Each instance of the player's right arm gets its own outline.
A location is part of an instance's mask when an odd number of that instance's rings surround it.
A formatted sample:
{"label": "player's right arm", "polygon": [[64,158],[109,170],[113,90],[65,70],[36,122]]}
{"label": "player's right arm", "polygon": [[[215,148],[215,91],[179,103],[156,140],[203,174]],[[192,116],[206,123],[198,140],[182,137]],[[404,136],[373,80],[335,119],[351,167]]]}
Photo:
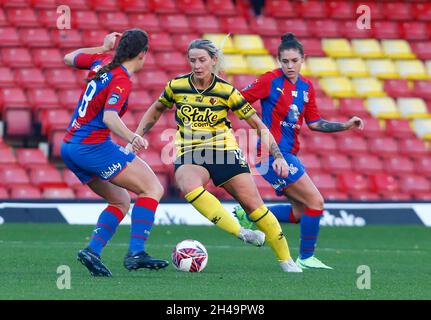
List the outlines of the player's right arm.
{"label": "player's right arm", "polygon": [[[116,38],[122,35],[116,31],[105,36],[103,45],[98,47],[86,48],[81,48],[69,53],[64,56],[64,63],[68,66],[75,67],[75,59],[80,53],[93,54],[104,53],[113,49],[115,45]],[[85,62],[87,61],[83,61],[82,64],[84,65],[79,67],[84,68],[87,63],[89,68],[90,66],[92,61],[88,63]]]}

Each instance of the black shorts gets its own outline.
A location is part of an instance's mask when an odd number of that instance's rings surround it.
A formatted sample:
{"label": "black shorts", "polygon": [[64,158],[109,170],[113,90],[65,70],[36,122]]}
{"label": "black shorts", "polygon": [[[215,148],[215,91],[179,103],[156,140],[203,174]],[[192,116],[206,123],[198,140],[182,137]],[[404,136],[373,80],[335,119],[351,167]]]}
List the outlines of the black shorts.
{"label": "black shorts", "polygon": [[247,162],[240,149],[223,151],[219,151],[210,149],[204,149],[202,150],[188,152],[177,158],[174,163],[175,171],[181,166],[185,164],[190,164],[199,165],[207,169],[215,186],[220,186],[235,176],[244,173],[251,173]]}

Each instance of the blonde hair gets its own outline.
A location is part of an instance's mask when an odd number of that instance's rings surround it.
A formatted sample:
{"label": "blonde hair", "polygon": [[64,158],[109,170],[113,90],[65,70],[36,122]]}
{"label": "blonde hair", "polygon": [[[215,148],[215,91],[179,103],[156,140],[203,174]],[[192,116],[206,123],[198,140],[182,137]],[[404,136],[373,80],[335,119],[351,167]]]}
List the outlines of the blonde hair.
{"label": "blonde hair", "polygon": [[[188,47],[187,52],[188,53],[193,49],[202,49],[206,51],[208,51],[207,52],[211,58],[217,57],[217,62],[213,69],[213,73],[217,75],[219,74],[223,67],[224,59],[222,49],[217,48],[213,42],[209,40],[205,39],[196,39],[191,42]],[[223,47],[225,41],[224,41],[221,47]]]}

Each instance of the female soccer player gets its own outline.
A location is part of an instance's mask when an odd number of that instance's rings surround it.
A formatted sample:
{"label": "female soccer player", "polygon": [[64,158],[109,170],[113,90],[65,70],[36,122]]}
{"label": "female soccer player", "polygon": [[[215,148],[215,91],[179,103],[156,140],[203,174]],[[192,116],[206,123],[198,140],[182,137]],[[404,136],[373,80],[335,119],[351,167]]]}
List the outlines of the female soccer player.
{"label": "female soccer player", "polygon": [[[263,245],[265,237],[275,253],[284,272],[301,272],[291,257],[286,239],[278,222],[274,216],[264,205],[252,177],[247,163],[239,148],[231,129],[227,114],[230,109],[238,117],[245,120],[263,136],[263,140],[270,141],[269,146],[274,158],[273,170],[281,176],[287,176],[287,165],[275,141],[253,109],[233,86],[217,76],[217,72],[220,52],[211,41],[199,39],[191,42],[188,49],[188,58],[192,71],[169,81],[159,99],[152,104],[141,120],[136,133],[142,135],[148,132],[164,111],[176,105],[176,119],[177,123],[176,144],[175,179],[179,188],[185,195],[186,200],[190,203],[204,216],[223,230],[246,242],[259,246]],[[250,217],[263,232],[249,230],[241,227],[237,220],[224,209],[219,200],[204,188],[211,178],[216,186],[222,187],[241,203]]]}
{"label": "female soccer player", "polygon": [[[143,30],[132,29],[120,34],[115,32],[106,36],[102,47],[79,49],[68,54],[64,58],[66,65],[82,69],[89,69],[88,83],[81,96],[64,138],[61,151],[62,157],[67,166],[80,180],[108,202],[108,207],[101,213],[87,248],[78,252],[78,260],[85,265],[93,276],[112,276],[110,270],[102,263],[100,255],[103,248],[111,238],[129,209],[130,197],[126,189],[139,195],[131,213],[132,220],[129,251],[124,260],[124,265],[128,270],[143,268],[159,269],[167,266],[168,262],[164,260],[154,259],[145,252],[144,245],[150,234],[157,206],[164,191],[159,181],[149,166],[132,152],[112,142],[110,135],[111,131],[129,142],[134,150],[138,151],[142,148],[147,148],[148,142],[127,128],[120,118],[127,110],[127,102],[131,87],[130,75],[142,69],[148,47],[148,36]],[[115,39],[121,35],[114,57],[107,52],[114,48]]]}
{"label": "female soccer player", "polygon": [[[300,253],[296,263],[303,268],[314,268],[333,269],[323,263],[314,256],[314,252],[319,231],[319,225],[324,206],[324,199],[309,177],[300,161],[296,156],[299,149],[298,135],[304,119],[311,130],[325,132],[335,132],[358,128],[362,130],[364,126],[363,120],[355,116],[345,123],[331,122],[322,119],[316,106],[314,89],[311,82],[300,74],[301,67],[304,60],[304,53],[303,46],[292,33],[287,33],[281,37],[282,41],[278,49],[278,60],[282,67],[266,73],[259,77],[255,82],[244,89],[241,93],[249,103],[254,103],[257,99],[261,100],[263,121],[274,136],[283,155],[289,165],[289,177],[282,177],[270,167],[274,160],[272,154],[256,166],[260,173],[274,188],[277,194],[286,196],[290,201],[291,205],[281,205],[268,207],[278,217],[283,216],[288,217],[291,223],[301,223],[301,236]],[[240,207],[235,207],[235,213],[242,225],[247,225],[244,210]]]}

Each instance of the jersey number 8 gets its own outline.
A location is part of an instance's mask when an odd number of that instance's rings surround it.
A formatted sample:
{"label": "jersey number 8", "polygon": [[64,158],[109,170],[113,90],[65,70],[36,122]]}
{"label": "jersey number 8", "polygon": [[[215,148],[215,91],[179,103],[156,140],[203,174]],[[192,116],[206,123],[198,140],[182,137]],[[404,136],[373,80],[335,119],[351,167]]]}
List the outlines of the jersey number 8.
{"label": "jersey number 8", "polygon": [[78,110],[79,115],[81,118],[84,117],[87,111],[87,108],[89,103],[93,97],[96,91],[97,87],[96,82],[93,80],[88,83],[88,84],[85,92],[83,96],[81,104]]}

